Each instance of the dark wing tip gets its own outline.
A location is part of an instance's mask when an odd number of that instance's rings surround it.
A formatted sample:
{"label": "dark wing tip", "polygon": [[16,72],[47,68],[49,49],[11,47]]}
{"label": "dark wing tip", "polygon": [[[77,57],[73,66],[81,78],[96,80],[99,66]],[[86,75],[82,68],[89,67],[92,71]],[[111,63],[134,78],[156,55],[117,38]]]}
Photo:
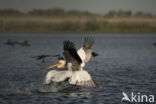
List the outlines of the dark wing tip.
{"label": "dark wing tip", "polygon": [[93,37],[89,37],[87,36],[85,37],[84,48],[92,48],[93,44],[94,44],[94,40]]}
{"label": "dark wing tip", "polygon": [[95,43],[94,42],[94,41],[93,37],[90,37],[86,36],[85,38],[85,42]]}
{"label": "dark wing tip", "polygon": [[37,55],[39,56],[35,56],[31,58],[36,58],[36,60],[40,60],[46,58],[46,57],[50,57],[52,55]]}
{"label": "dark wing tip", "polygon": [[98,56],[98,53],[94,52],[92,52],[92,56],[94,57]]}
{"label": "dark wing tip", "polygon": [[73,42],[66,40],[63,42],[64,46],[64,50],[77,50],[75,48],[75,44]]}
{"label": "dark wing tip", "polygon": [[[77,53],[77,49],[76,51],[75,44],[73,42],[66,40],[63,42],[64,46],[64,55],[66,58],[66,59],[66,60],[71,61],[73,61],[71,59],[74,58],[79,64],[83,62],[82,61],[78,54]],[[67,55],[70,55],[71,58],[69,59],[67,59],[68,58],[70,57],[65,55],[65,51],[68,51],[69,54]],[[66,54],[67,54],[67,53],[66,52]]]}

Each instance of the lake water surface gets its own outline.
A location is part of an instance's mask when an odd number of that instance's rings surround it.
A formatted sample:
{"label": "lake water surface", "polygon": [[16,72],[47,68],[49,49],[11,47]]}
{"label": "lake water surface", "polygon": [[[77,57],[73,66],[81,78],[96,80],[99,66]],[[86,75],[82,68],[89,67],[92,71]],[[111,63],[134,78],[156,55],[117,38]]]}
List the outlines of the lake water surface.
{"label": "lake water surface", "polygon": [[[149,95],[155,95],[156,100],[156,47],[151,44],[156,41],[156,35],[152,34],[88,34],[87,35],[81,34],[58,34],[60,35],[52,34],[22,34],[10,33],[8,34],[0,33],[0,104],[121,104],[121,100],[123,96],[121,92],[126,92],[129,96],[131,92],[144,94]],[[45,54],[51,54],[62,53],[63,47],[62,42],[65,40],[69,40],[74,41],[78,50],[83,44],[84,36],[90,35],[95,38],[94,51],[100,55],[96,58],[92,58],[90,62],[86,65],[85,69],[90,73],[93,78],[100,86],[99,88],[80,88],[75,90],[65,91],[59,91],[47,93],[42,93],[38,91],[41,87],[45,76],[48,71],[46,68],[50,65],[56,62],[56,58],[46,58],[45,63],[40,62],[31,57],[38,55]],[[27,39],[31,46],[27,47],[22,47],[18,45],[13,47],[5,44],[8,39],[15,40],[21,42]]]}

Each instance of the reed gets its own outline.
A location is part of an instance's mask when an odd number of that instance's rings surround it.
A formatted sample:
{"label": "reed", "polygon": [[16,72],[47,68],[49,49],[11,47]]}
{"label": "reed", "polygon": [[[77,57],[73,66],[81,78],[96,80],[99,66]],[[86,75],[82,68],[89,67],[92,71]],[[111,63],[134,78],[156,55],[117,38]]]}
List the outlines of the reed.
{"label": "reed", "polygon": [[156,18],[105,18],[101,16],[93,17],[58,17],[40,16],[2,16],[4,17],[0,17],[0,32],[37,32],[56,33],[156,33]]}

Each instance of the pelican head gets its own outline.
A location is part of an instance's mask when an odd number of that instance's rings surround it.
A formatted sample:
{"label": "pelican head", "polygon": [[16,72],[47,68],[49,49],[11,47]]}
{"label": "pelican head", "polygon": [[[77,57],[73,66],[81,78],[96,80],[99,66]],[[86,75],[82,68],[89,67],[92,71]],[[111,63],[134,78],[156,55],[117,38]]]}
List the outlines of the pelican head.
{"label": "pelican head", "polygon": [[65,67],[65,63],[66,63],[64,59],[62,57],[58,59],[57,63],[48,67],[48,69],[50,69],[56,67],[59,69],[63,69]]}

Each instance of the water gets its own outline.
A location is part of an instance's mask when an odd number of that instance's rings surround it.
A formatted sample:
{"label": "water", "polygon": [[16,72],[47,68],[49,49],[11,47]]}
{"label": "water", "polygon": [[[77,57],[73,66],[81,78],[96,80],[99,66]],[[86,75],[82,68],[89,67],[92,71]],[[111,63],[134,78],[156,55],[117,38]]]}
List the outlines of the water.
{"label": "water", "polygon": [[[83,44],[83,39],[85,35],[76,34],[72,35],[62,34],[58,35],[42,34],[17,34],[13,33],[7,34],[1,33],[0,36],[0,104],[29,104],[55,104],[53,103],[62,104],[74,104],[72,103],[81,104],[121,104],[122,93],[123,91],[130,95],[131,92],[145,94],[147,95],[150,94],[156,95],[156,47],[151,44],[156,41],[156,35],[148,34],[113,34],[115,35],[108,34],[104,34],[92,35],[95,39],[94,51],[96,51],[99,55],[98,57],[92,58],[85,68],[89,72],[93,78],[101,86],[98,88],[81,88],[74,90],[59,91],[48,93],[42,93],[38,92],[39,88],[42,86],[43,80],[47,72],[46,68],[51,64],[56,62],[56,58],[47,58],[44,63],[37,61],[31,57],[38,55],[45,54],[49,54],[62,53],[62,44],[63,40],[69,40],[74,41],[78,50]],[[30,47],[22,47],[18,45],[13,47],[5,44],[8,39],[15,40],[22,42],[27,39],[31,45]]]}

